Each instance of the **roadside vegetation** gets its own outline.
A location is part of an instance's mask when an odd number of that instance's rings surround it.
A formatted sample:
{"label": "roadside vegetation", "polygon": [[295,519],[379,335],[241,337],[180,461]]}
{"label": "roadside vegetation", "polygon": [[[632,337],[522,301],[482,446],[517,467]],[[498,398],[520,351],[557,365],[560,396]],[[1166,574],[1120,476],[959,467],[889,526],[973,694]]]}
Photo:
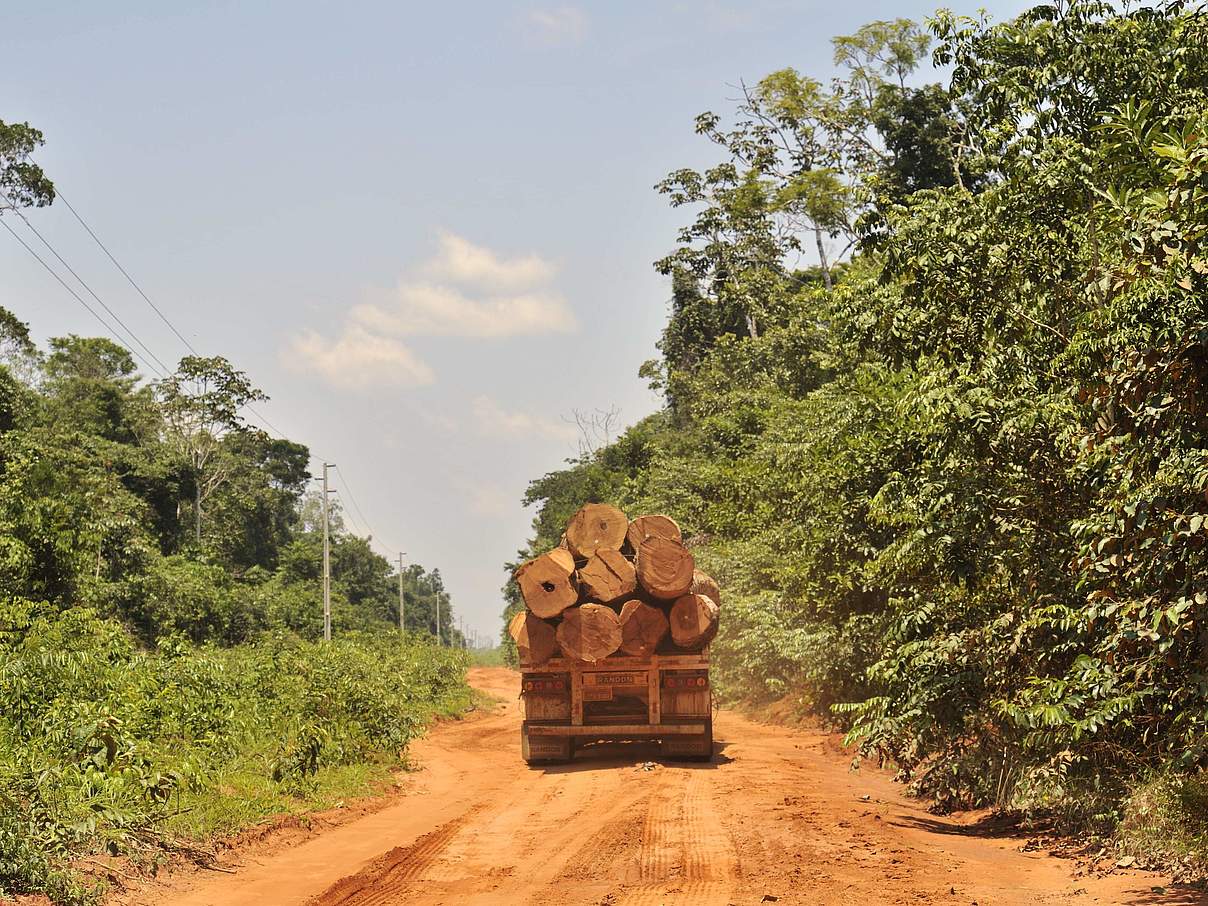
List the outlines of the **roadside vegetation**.
{"label": "roadside vegetation", "polygon": [[120,624],[82,608],[60,611],[26,605],[10,615],[0,647],[0,694],[5,702],[0,727],[0,892],[46,892],[56,903],[89,903],[110,875],[98,856],[121,855],[129,860],[127,869],[152,870],[173,855],[209,863],[208,839],[244,828],[269,815],[330,807],[345,798],[379,791],[393,769],[405,764],[406,745],[434,714],[458,715],[470,704],[463,651],[441,648],[414,634],[405,641],[385,633],[347,635],[325,644],[280,633],[235,648],[194,647],[173,636],[154,653],[139,650]]}
{"label": "roadside vegetation", "polygon": [[[301,444],[270,436],[248,421],[249,409],[265,396],[224,358],[192,355],[148,377],[130,349],[108,339],[70,335],[36,345],[25,322],[0,306],[0,897],[41,893],[64,905],[93,902],[110,871],[104,857],[123,856],[125,869],[151,869],[173,854],[207,861],[207,841],[276,813],[313,809],[380,788],[392,769],[406,765],[406,745],[433,715],[459,713],[471,704],[464,678],[467,660],[439,572],[412,565],[403,574],[408,632],[398,633],[398,575],[364,538],[347,531],[333,499],[332,598],[334,641],[322,644],[320,501],[308,488],[310,452]],[[14,224],[21,208],[53,203],[54,185],[30,159],[42,136],[29,125],[0,123],[0,217]],[[438,613],[443,646],[435,644]]]}
{"label": "roadside vegetation", "polygon": [[[924,29],[908,21],[876,22],[833,42],[840,76],[828,84],[787,68],[746,86],[735,109],[699,116],[695,130],[719,152],[714,168],[674,171],[657,188],[686,218],[669,254],[655,265],[672,287],[671,313],[655,359],[642,372],[667,400],[664,409],[531,484],[525,501],[539,507],[523,558],[557,544],[561,524],[587,499],[674,516],[725,593],[722,633],[712,649],[723,694],[733,700],[789,699],[845,729],[866,755],[886,761],[939,809],[991,805],[1023,811],[1203,868],[1202,802],[1208,764],[1208,381],[1208,17],[1195,5],[1166,2],[1149,7],[1074,0],[1038,7],[1002,24],[938,13]],[[925,84],[917,69],[931,57],[950,74],[944,84]]]}

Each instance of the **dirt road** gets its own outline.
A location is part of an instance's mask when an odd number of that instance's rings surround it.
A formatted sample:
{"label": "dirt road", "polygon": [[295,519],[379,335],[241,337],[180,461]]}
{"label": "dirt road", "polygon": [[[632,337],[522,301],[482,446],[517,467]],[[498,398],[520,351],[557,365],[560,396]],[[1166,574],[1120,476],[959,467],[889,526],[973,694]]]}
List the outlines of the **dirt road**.
{"label": "dirt road", "polygon": [[506,701],[497,712],[441,726],[413,749],[424,770],[413,776],[407,791],[388,807],[302,841],[235,855],[236,872],[179,877],[141,896],[156,906],[431,906],[438,904],[536,904],[543,906],[727,906],[731,904],[1029,904],[1070,903],[1186,904],[1203,902],[1196,893],[1172,888],[1161,876],[1139,872],[1077,878],[1077,864],[1023,848],[1027,840],[929,814],[879,771],[849,771],[850,759],[823,733],[764,726],[723,711],[714,723],[720,751],[713,764],[642,766],[657,756],[644,744],[601,746],[569,765],[542,769],[525,767],[518,754],[517,674],[501,669],[478,669],[471,682]]}

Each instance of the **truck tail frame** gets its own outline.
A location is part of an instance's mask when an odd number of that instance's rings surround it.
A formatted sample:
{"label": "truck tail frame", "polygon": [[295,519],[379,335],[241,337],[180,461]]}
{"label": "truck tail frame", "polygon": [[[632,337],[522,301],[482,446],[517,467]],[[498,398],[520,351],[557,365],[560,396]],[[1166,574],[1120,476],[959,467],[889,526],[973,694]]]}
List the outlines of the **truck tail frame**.
{"label": "truck tail frame", "polygon": [[580,743],[600,741],[651,740],[659,742],[662,758],[707,761],[713,756],[712,701],[707,652],[695,654],[657,654],[646,657],[617,656],[591,663],[556,657],[537,667],[522,666],[521,696],[525,707],[521,733],[521,755],[528,764],[568,762]]}

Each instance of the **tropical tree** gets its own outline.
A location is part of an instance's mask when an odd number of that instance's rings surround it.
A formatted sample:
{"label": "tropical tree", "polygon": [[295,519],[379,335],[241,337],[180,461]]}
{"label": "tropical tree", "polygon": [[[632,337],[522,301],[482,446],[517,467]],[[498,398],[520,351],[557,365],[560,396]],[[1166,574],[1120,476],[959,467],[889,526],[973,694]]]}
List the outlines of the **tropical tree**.
{"label": "tropical tree", "polygon": [[188,356],[181,360],[177,371],[157,384],[156,393],[163,419],[164,442],[187,465],[193,485],[194,535],[198,545],[202,539],[203,509],[207,501],[231,476],[235,462],[225,441],[228,437],[245,434],[251,430],[240,413],[247,404],[267,399],[265,394],[253,386],[244,373],[233,368],[225,358]]}

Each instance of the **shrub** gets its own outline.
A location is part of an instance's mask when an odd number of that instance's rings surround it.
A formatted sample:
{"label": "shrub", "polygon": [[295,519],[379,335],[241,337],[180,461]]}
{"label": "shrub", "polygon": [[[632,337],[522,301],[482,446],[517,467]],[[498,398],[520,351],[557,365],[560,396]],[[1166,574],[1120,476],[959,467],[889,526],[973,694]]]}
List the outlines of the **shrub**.
{"label": "shrub", "polygon": [[[40,892],[61,903],[85,902],[90,888],[66,868],[72,859],[96,851],[147,858],[175,847],[178,833],[203,835],[217,827],[232,829],[232,818],[221,809],[229,782],[257,785],[260,796],[236,806],[243,821],[288,807],[290,797],[314,791],[325,773],[354,765],[403,765],[406,747],[433,713],[454,711],[468,702],[464,652],[434,646],[423,637],[388,634],[343,636],[329,644],[311,643],[283,633],[232,649],[194,648],[182,633],[162,639],[156,655],[140,650],[121,625],[83,607],[61,611],[23,601],[11,601],[0,621],[0,894]],[[211,817],[173,832],[172,818],[193,807]]]}

